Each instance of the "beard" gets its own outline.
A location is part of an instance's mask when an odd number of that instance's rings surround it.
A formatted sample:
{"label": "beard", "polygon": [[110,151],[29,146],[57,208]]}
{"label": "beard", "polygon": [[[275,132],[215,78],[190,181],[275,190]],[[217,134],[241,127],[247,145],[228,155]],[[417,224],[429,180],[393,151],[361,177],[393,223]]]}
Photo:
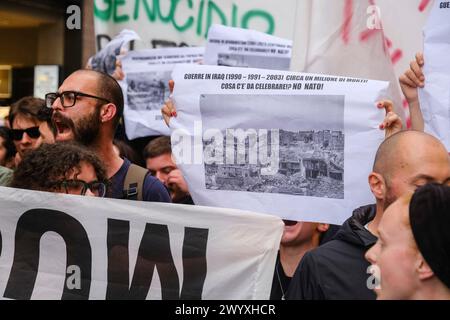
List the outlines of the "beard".
{"label": "beard", "polygon": [[99,135],[100,128],[101,124],[100,117],[100,108],[96,107],[93,113],[87,115],[77,120],[76,123],[71,119],[65,116],[58,111],[55,111],[53,115],[53,121],[57,130],[57,136],[60,131],[70,130],[73,136],[73,140],[85,146],[92,146],[96,142]]}
{"label": "beard", "polygon": [[386,184],[386,190],[387,188],[386,195],[384,203],[384,211],[394,202],[399,198],[394,194],[392,190],[388,184]]}

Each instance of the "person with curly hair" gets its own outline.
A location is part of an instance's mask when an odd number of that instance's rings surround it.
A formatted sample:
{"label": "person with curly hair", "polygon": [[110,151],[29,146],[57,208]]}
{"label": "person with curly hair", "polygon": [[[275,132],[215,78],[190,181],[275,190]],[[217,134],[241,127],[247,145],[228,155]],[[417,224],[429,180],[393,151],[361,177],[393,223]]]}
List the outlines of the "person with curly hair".
{"label": "person with curly hair", "polygon": [[102,164],[96,155],[89,150],[79,145],[71,143],[57,143],[55,144],[44,144],[40,147],[25,154],[25,155],[15,171],[10,187],[17,188],[70,194],[105,197],[107,184],[106,172]]}

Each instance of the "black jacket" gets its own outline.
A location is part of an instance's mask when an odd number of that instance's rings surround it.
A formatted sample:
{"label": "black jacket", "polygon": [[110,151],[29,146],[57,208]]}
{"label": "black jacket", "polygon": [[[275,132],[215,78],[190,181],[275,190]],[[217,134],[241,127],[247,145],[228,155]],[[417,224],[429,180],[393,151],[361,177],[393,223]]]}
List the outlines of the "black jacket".
{"label": "black jacket", "polygon": [[[283,268],[280,262],[280,253],[278,252],[274,274],[273,279],[270,300],[279,300],[284,299],[289,287],[292,277],[288,277],[285,273]],[[338,231],[340,230],[341,226],[330,224],[328,230],[324,233],[322,233],[319,241],[319,245],[322,245],[332,240]]]}
{"label": "black jacket", "polygon": [[344,224],[332,240],[325,244],[305,254],[297,269],[291,282],[286,296],[287,300],[304,299],[310,300],[315,299],[358,299],[371,300],[376,298],[375,293],[367,287],[367,281],[370,275],[366,272],[370,263],[363,258],[366,252],[378,239],[363,227],[374,218],[376,211],[375,205],[368,205],[355,210],[350,218]]}

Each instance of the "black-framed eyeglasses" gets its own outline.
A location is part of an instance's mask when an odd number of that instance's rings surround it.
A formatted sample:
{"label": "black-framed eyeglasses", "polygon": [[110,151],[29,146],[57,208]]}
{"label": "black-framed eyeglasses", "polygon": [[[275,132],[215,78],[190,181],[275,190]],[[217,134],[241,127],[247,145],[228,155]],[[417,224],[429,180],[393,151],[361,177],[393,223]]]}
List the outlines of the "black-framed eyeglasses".
{"label": "black-framed eyeglasses", "polygon": [[11,138],[14,140],[18,141],[22,140],[24,132],[25,134],[26,132],[28,136],[33,139],[39,138],[41,134],[38,126],[34,126],[36,127],[32,127],[25,129],[12,129],[10,130]]}
{"label": "black-framed eyeglasses", "polygon": [[82,180],[72,179],[74,180],[62,180],[61,185],[67,194],[74,194],[85,195],[88,189],[96,196],[99,197],[104,197],[106,193],[106,184],[102,182],[98,181],[89,182],[89,183]]}
{"label": "black-framed eyeglasses", "polygon": [[103,101],[107,103],[110,103],[110,101],[104,98],[84,93],[75,91],[65,91],[61,93],[57,92],[52,93],[48,93],[45,95],[45,99],[46,107],[48,108],[52,108],[52,106],[58,97],[59,99],[60,97],[61,105],[65,108],[74,107],[78,96],[92,98]]}

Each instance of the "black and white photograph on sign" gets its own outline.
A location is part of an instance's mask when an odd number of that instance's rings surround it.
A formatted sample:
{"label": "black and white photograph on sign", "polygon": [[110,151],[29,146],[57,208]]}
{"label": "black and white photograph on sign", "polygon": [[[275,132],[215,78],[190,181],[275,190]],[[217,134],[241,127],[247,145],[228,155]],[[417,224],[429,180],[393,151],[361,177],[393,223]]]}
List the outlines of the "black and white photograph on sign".
{"label": "black and white photograph on sign", "polygon": [[[244,128],[231,128],[221,131],[212,129],[215,121],[220,121],[219,117],[213,115],[214,110],[225,110],[239,106],[251,104],[261,109],[273,108],[271,102],[274,96],[256,95],[200,95],[200,106],[203,123],[208,123],[208,128],[204,128],[203,140],[205,175],[205,187],[210,190],[224,190],[284,194],[325,198],[344,199],[344,96],[330,96],[326,95],[314,96],[276,96],[277,102],[295,109],[298,116],[286,127],[280,124],[278,128],[263,128],[263,119],[256,119],[253,128],[248,125]],[[323,114],[327,114],[326,120]]]}
{"label": "black and white photograph on sign", "polygon": [[171,78],[171,74],[176,64],[181,63],[193,64],[203,59],[204,47],[177,47],[175,48],[141,49],[131,51],[121,58],[122,70],[124,78],[119,82],[124,94],[124,121],[127,137],[131,140],[144,137],[160,135],[170,135],[169,127],[164,123],[161,111],[161,107],[168,98],[169,94],[168,82]]}
{"label": "black and white photograph on sign", "polygon": [[169,90],[168,83],[171,78],[171,71],[152,71],[148,72],[144,72],[128,73],[126,77],[127,85],[127,93],[128,107],[132,110],[159,110],[170,94]]}
{"label": "black and white photograph on sign", "polygon": [[[373,200],[366,178],[371,172],[376,151],[383,139],[384,133],[380,128],[385,112],[374,106],[385,93],[389,82],[362,79],[340,78],[325,75],[214,66],[177,65],[172,74],[176,84],[173,97],[177,104],[177,116],[171,124],[172,140],[172,152],[180,169],[186,177],[195,204],[237,208],[277,215],[286,220],[333,223],[341,225],[354,209]],[[218,75],[225,80],[203,79],[192,79],[191,74],[205,74]],[[233,80],[240,77],[248,81]]]}
{"label": "black and white photograph on sign", "polygon": [[220,66],[239,67],[258,68],[262,66],[266,66],[265,69],[282,70],[289,70],[291,58],[276,57],[272,56],[246,55],[223,53],[219,53],[218,56],[217,65]]}

